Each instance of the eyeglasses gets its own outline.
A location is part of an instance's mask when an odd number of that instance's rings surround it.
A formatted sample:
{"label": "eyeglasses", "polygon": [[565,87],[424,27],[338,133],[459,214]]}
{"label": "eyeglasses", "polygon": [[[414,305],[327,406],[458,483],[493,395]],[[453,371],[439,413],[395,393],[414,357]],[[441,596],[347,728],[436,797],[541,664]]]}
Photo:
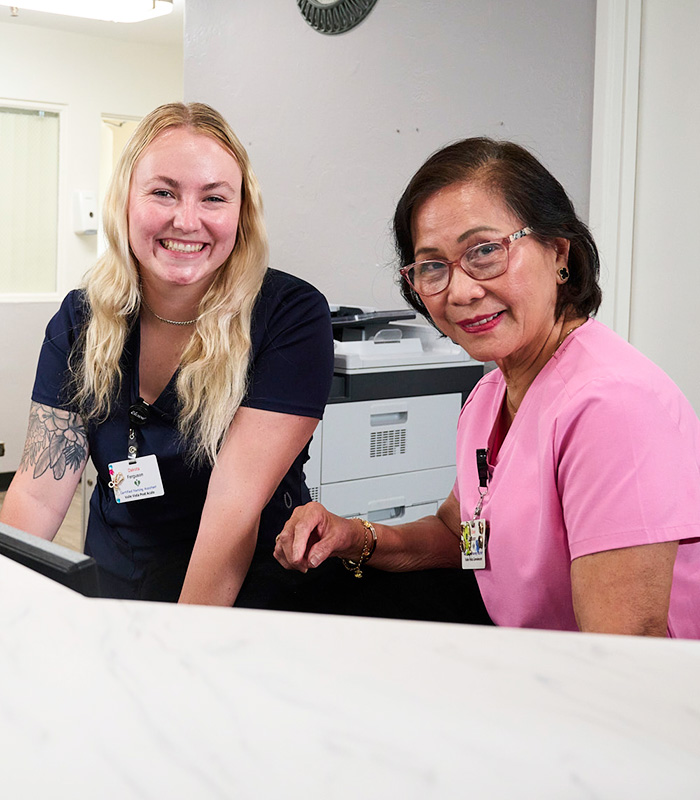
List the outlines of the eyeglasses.
{"label": "eyeglasses", "polygon": [[474,280],[488,280],[504,273],[508,269],[510,244],[534,232],[531,228],[525,227],[500,240],[483,243],[468,248],[458,260],[451,262],[440,260],[426,260],[407,265],[400,270],[400,274],[420,296],[432,296],[444,291],[449,285],[454,267],[458,266]]}

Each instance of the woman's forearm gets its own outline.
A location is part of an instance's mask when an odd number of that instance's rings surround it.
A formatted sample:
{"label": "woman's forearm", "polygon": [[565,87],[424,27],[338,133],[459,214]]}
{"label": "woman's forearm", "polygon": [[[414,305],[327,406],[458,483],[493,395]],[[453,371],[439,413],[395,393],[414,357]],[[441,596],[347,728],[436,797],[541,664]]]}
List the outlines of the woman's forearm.
{"label": "woman's forearm", "polygon": [[47,505],[37,501],[37,497],[29,496],[21,490],[10,487],[0,510],[0,521],[23,531],[50,541],[54,538],[62,522],[65,515]]}
{"label": "woman's forearm", "polygon": [[250,565],[255,547],[254,537],[248,546],[242,545],[226,551],[222,549],[210,550],[204,546],[195,546],[179,599],[180,603],[206,605],[233,606]]}
{"label": "woman's forearm", "polygon": [[[395,526],[373,523],[377,536],[377,544],[371,559],[371,566],[385,571],[400,572],[434,568],[458,567],[460,563],[460,554],[458,540],[438,516],[429,516],[413,522]],[[355,561],[362,551],[363,539],[352,557]],[[362,525],[358,521],[354,525]]]}
{"label": "woman's forearm", "polygon": [[259,518],[253,519],[242,513],[222,517],[211,513],[204,513],[178,602],[191,604],[233,606],[251,563],[257,540]]}

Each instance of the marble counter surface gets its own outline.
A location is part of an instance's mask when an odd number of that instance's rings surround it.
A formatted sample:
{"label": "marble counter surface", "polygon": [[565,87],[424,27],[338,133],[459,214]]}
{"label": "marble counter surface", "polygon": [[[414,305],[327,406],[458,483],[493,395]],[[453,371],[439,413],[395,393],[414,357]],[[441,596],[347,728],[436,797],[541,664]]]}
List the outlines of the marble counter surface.
{"label": "marble counter surface", "polygon": [[390,798],[400,800],[435,798],[692,798],[700,796],[700,642],[559,633],[86,599],[4,558],[0,558],[0,791],[4,800],[47,798],[155,798],[162,800],[185,798]]}

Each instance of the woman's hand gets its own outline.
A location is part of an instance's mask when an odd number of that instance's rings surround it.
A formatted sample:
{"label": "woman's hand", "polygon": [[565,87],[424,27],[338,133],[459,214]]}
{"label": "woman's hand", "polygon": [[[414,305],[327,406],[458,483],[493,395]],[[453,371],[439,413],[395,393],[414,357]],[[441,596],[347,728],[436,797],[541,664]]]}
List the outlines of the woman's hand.
{"label": "woman's hand", "polygon": [[[396,572],[460,566],[459,534],[459,504],[452,492],[435,515],[400,525],[385,525],[374,523],[378,544],[372,554],[371,567]],[[305,572],[333,556],[359,561],[365,541],[365,528],[360,520],[338,517],[319,504],[314,502],[296,509],[277,538],[274,555],[285,568]]]}
{"label": "woman's hand", "polygon": [[310,568],[315,568],[329,557],[336,556],[358,560],[362,551],[364,542],[364,526],[358,520],[342,518],[331,513],[320,504],[313,502],[303,506],[296,508],[280,534],[276,538],[274,556],[285,568],[306,572]]}

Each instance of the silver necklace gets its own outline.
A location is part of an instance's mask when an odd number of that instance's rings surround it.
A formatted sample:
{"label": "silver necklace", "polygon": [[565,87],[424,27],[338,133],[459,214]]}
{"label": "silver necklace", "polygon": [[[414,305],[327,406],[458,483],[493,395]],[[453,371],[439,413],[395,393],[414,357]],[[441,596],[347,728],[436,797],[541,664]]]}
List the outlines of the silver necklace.
{"label": "silver necklace", "polygon": [[141,301],[150,312],[154,316],[160,321],[172,325],[181,326],[185,326],[195,324],[199,320],[199,316],[194,319],[185,321],[176,321],[161,317],[155,312],[145,300],[145,299],[142,295]]}

